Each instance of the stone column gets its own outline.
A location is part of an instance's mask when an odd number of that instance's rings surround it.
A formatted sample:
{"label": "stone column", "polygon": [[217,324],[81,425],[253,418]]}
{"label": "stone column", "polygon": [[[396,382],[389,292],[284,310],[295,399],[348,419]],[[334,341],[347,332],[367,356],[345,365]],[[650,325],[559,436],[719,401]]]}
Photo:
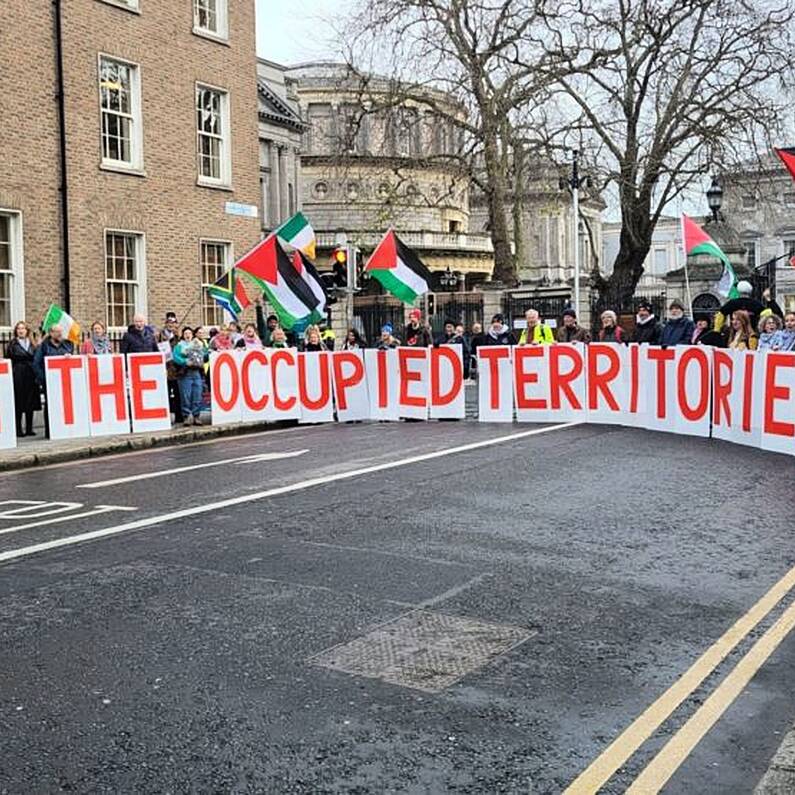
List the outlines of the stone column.
{"label": "stone column", "polygon": [[287,174],[287,166],[284,147],[279,147],[278,155],[279,167],[279,181],[280,209],[281,213],[280,222],[281,224],[289,218],[289,200]]}
{"label": "stone column", "polygon": [[270,181],[270,192],[272,199],[272,211],[270,220],[272,227],[276,227],[282,222],[281,211],[281,190],[280,169],[281,163],[280,148],[271,144],[270,149],[271,156],[270,159],[271,166]]}

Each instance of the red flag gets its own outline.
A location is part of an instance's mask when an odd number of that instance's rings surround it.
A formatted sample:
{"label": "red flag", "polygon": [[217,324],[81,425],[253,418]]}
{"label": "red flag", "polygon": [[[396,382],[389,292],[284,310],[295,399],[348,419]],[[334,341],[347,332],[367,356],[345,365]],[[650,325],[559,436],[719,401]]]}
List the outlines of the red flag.
{"label": "red flag", "polygon": [[235,298],[240,307],[241,311],[246,309],[252,303],[248,295],[241,279],[237,276],[235,287]]}
{"label": "red flag", "polygon": [[794,269],[795,267],[795,255],[788,260],[790,267],[791,265]]}
{"label": "red flag", "polygon": [[774,148],[774,150],[781,160],[791,175],[795,180],[795,148]]}

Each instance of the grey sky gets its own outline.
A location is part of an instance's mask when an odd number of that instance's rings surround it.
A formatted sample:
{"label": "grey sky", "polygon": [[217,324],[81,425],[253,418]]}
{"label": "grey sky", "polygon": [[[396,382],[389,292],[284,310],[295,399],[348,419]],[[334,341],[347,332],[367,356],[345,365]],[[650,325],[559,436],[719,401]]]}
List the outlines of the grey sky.
{"label": "grey sky", "polygon": [[338,17],[349,5],[348,0],[256,0],[257,18],[257,54],[261,57],[274,61],[287,64],[322,58],[327,59],[336,57],[333,43],[334,33],[322,19],[332,17]]}

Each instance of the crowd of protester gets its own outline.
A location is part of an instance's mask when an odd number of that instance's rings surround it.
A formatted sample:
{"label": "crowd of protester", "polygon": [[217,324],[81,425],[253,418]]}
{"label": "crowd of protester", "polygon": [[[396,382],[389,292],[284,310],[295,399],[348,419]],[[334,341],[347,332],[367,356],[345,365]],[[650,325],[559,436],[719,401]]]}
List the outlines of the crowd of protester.
{"label": "crowd of protester", "polygon": [[[294,347],[307,352],[365,349],[370,346],[383,351],[401,346],[426,347],[450,344],[462,345],[465,378],[476,376],[478,347],[494,345],[544,345],[554,343],[588,343],[595,341],[614,344],[687,345],[708,345],[738,350],[795,351],[795,312],[785,312],[766,294],[761,302],[747,297],[728,302],[714,318],[697,312],[693,320],[687,317],[682,302],[671,300],[664,323],[657,318],[649,301],[639,301],[631,331],[624,329],[615,311],[603,310],[596,334],[579,325],[575,311],[568,307],[554,326],[543,320],[537,309],[528,309],[518,336],[500,313],[494,314],[487,329],[475,321],[468,331],[463,324],[448,319],[440,333],[435,335],[418,308],[410,310],[407,324],[400,330],[385,322],[376,339],[369,343],[359,329],[349,327],[340,341],[327,323],[308,326],[300,336],[282,327],[276,314],[265,316],[261,300],[256,303],[256,322],[241,326],[234,321],[219,327],[180,327],[176,313],[168,312],[159,331],[142,315],[137,313],[119,342],[119,353],[164,352],[171,412],[177,424],[200,425],[209,390],[209,355],[211,351]],[[44,407],[47,435],[45,358],[81,354],[105,355],[114,352],[105,324],[96,320],[77,350],[60,325],[54,325],[40,338],[24,320],[14,326],[12,337],[6,346],[6,357],[12,361],[17,437],[34,436],[33,415]]]}

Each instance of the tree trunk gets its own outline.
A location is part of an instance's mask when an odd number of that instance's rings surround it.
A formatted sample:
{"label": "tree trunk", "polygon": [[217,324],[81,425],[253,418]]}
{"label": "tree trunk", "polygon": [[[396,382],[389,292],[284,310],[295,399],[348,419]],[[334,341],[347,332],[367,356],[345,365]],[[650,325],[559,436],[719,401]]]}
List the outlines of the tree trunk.
{"label": "tree trunk", "polygon": [[514,161],[512,203],[514,252],[515,273],[517,277],[523,268],[528,266],[524,233],[524,197],[523,192],[525,183],[524,172],[524,151],[521,144],[516,144],[513,149]]}
{"label": "tree trunk", "polygon": [[495,266],[492,279],[513,287],[518,283],[514,256],[511,249],[506,213],[507,179],[499,151],[498,140],[495,130],[487,128],[484,132],[484,158],[487,176],[487,203],[490,227],[490,234],[494,251]]}

